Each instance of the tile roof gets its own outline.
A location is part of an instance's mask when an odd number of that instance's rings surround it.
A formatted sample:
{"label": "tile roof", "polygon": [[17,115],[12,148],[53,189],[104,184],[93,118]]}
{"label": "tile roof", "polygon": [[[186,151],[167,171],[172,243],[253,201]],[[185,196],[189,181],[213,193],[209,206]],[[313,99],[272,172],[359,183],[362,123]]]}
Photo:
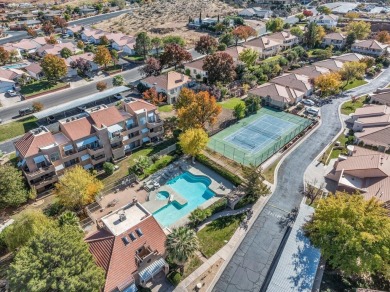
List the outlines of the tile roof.
{"label": "tile roof", "polygon": [[384,115],[376,116],[365,117],[362,117],[357,120],[359,123],[368,125],[372,124],[376,124],[380,123],[382,124],[384,123],[389,124],[390,122],[390,115],[388,114]]}
{"label": "tile roof", "polygon": [[356,53],[348,53],[339,56],[335,56],[331,58],[342,62],[344,62],[359,61],[364,58],[367,58],[367,57],[360,54]]}
{"label": "tile roof", "polygon": [[249,41],[245,43],[244,44],[245,47],[251,47],[263,49],[269,48],[275,46],[279,46],[279,43],[273,40],[266,37],[260,37]]}
{"label": "tile roof", "polygon": [[105,108],[95,111],[89,112],[90,117],[93,122],[96,126],[96,127],[101,128],[104,126],[108,127],[121,122],[125,120],[119,111],[115,106]]}
{"label": "tile roof", "polygon": [[376,127],[364,129],[366,130],[362,132],[356,132],[355,135],[359,140],[364,142],[364,144],[371,145],[381,146],[386,147],[386,148],[390,146],[390,126],[387,126],[383,127]]}
{"label": "tile roof", "polygon": [[40,45],[44,45],[47,44],[46,39],[46,37],[37,37],[31,40],[33,41]]}
{"label": "tile roof", "polygon": [[142,80],[152,86],[155,85],[165,90],[170,90],[181,86],[191,81],[191,78],[183,74],[173,71],[167,72],[169,73],[158,75],[160,76],[151,76],[144,79]]}
{"label": "tile roof", "polygon": [[0,77],[5,79],[12,80],[13,80],[18,77],[25,73],[23,71],[15,69],[6,69],[0,68]]}
{"label": "tile roof", "polygon": [[140,110],[144,109],[147,111],[152,111],[157,109],[157,107],[156,106],[141,99],[134,99],[128,103],[127,104],[132,111],[136,112]]}
{"label": "tile roof", "polygon": [[223,52],[228,54],[235,60],[237,60],[239,56],[239,54],[246,48],[242,46],[234,46],[232,47],[227,48],[227,49]]}
{"label": "tile roof", "polygon": [[380,93],[371,95],[371,99],[372,99],[379,102],[383,104],[390,104],[390,92],[382,92],[384,93]]}
{"label": "tile roof", "polygon": [[95,131],[92,125],[92,121],[89,118],[85,117],[84,118],[76,119],[77,120],[61,123],[60,124],[61,126],[65,135],[67,135],[70,139],[74,141],[90,135],[94,133]]}
{"label": "tile roof", "polygon": [[184,64],[185,67],[193,68],[198,70],[202,70],[203,72],[203,67],[204,59],[200,59]]}
{"label": "tile roof", "polygon": [[306,75],[302,75],[293,73],[289,73],[285,74],[281,75],[283,76],[276,77],[270,80],[269,82],[277,84],[284,86],[287,86],[291,88],[296,89],[305,93],[310,90],[312,89],[312,85],[310,84],[309,79]]}
{"label": "tile roof", "polygon": [[39,153],[40,152],[40,148],[54,144],[56,142],[51,132],[42,131],[42,132],[38,134],[34,134],[33,131],[27,132],[24,136],[14,143],[15,148],[19,152],[22,157],[27,157],[35,155]]}
{"label": "tile roof", "polygon": [[326,35],[325,35],[324,39],[339,40],[343,41],[344,40],[346,39],[346,35],[345,37],[342,33],[338,32],[334,32],[336,33],[330,33]]}
{"label": "tile roof", "polygon": [[25,50],[30,50],[40,48],[38,47],[42,46],[37,43],[33,42],[29,40],[24,39],[16,43],[14,43],[14,46],[20,49]]}
{"label": "tile roof", "polygon": [[355,114],[354,112],[353,116],[368,115],[374,115],[381,114],[390,113],[389,111],[390,109],[385,105],[374,105],[370,104],[372,105],[366,105],[360,108],[356,109]]}
{"label": "tile roof", "polygon": [[266,83],[258,87],[249,91],[249,93],[263,97],[267,97],[268,96],[272,99],[276,101],[283,102],[291,103],[296,101],[296,99],[303,96],[304,92],[290,88],[287,86],[283,86],[278,84],[270,83]]}
{"label": "tile roof", "polygon": [[332,59],[328,59],[326,60],[315,62],[312,64],[315,66],[323,67],[328,69],[331,71],[336,71],[336,72],[342,69],[343,65],[343,63],[337,60]]}
{"label": "tile roof", "polygon": [[[112,291],[131,278],[134,272],[137,272],[138,267],[135,259],[136,251],[143,246],[149,246],[152,251],[156,251],[162,256],[165,252],[165,242],[166,236],[164,232],[153,216],[149,215],[149,217],[132,227],[122,234],[116,237],[105,230],[101,230],[85,239],[89,245],[89,249],[96,261],[96,263],[106,271],[106,281],[104,291]],[[142,229],[143,235],[142,237],[135,240],[126,245],[122,242],[122,237],[127,236],[138,228]]]}
{"label": "tile roof", "polygon": [[281,31],[283,32],[278,32],[268,35],[267,34],[267,39],[268,38],[275,40],[284,41],[296,39],[298,38],[294,35],[289,32],[291,31]]}
{"label": "tile roof", "polygon": [[308,66],[307,66],[291,71],[291,73],[294,73],[308,76],[310,78],[315,78],[320,75],[325,74],[330,72],[330,70],[326,68],[318,66],[312,65]]}
{"label": "tile roof", "polygon": [[86,53],[74,55],[69,57],[70,58],[65,59],[65,60],[68,66],[72,61],[76,61],[78,59],[83,59],[90,62],[93,62],[95,55],[95,54],[90,52],[86,52]]}
{"label": "tile roof", "polygon": [[320,14],[320,15],[313,16],[311,19],[313,22],[313,20],[316,21],[329,20],[333,21],[337,21],[339,17],[333,14],[325,15]]}
{"label": "tile roof", "polygon": [[371,39],[369,40],[359,40],[355,42],[352,46],[353,47],[360,47],[368,49],[372,49],[381,50],[385,49],[388,45],[384,44],[381,43],[376,40]]}
{"label": "tile roof", "polygon": [[24,69],[34,73],[37,74],[41,72],[42,72],[42,66],[41,68],[40,64],[36,63],[30,63],[29,65],[24,68]]}

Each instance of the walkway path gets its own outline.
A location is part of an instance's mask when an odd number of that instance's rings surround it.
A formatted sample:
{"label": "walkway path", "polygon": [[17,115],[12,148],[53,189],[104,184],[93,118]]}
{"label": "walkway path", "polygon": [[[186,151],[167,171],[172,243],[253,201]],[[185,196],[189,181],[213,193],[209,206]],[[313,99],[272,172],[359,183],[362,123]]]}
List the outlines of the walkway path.
{"label": "walkway path", "polygon": [[[274,192],[239,246],[235,251],[213,290],[219,292],[232,291],[260,291],[289,223],[286,218],[293,209],[298,207],[303,195],[299,191],[303,186],[303,178],[306,168],[325,147],[331,142],[342,128],[338,113],[338,109],[341,103],[349,98],[335,100],[334,104],[329,104],[322,107],[322,123],[315,132],[287,156],[280,166],[277,179],[277,185]],[[390,68],[369,84],[347,92],[351,97],[370,93],[381,87],[385,87],[390,81]]]}

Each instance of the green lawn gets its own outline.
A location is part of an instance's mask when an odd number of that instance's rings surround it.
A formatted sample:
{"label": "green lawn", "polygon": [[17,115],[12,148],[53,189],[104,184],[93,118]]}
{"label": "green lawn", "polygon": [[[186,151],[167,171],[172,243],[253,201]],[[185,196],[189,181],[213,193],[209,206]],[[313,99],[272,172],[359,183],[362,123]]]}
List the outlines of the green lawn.
{"label": "green lawn", "polygon": [[33,83],[25,85],[21,87],[20,93],[27,97],[35,94],[42,93],[43,93],[50,90],[61,88],[66,86],[66,83],[61,82],[54,84],[46,80],[40,80],[42,81],[37,81]]}
{"label": "green lawn", "polygon": [[349,101],[344,103],[341,108],[341,113],[345,115],[348,115],[355,112],[357,108],[359,108],[363,107],[366,97],[364,96],[359,98],[353,102],[352,100]]}
{"label": "green lawn", "polygon": [[173,109],[173,105],[162,105],[164,106],[159,106],[158,109],[159,112],[171,112]]}
{"label": "green lawn", "polygon": [[244,216],[242,214],[238,215],[219,218],[214,221],[198,232],[197,236],[199,240],[200,246],[200,250],[205,257],[209,258],[213,255],[227,243],[230,239],[236,230],[239,226]]}
{"label": "green lawn", "polygon": [[38,120],[34,117],[27,117],[20,120],[5,124],[1,125],[0,126],[0,142],[22,135],[28,131],[37,127],[36,121]]}
{"label": "green lawn", "polygon": [[224,108],[226,109],[233,110],[235,106],[241,103],[245,103],[239,98],[230,98],[230,99],[217,103],[219,104]]}
{"label": "green lawn", "polygon": [[[115,171],[112,175],[106,176],[103,174],[98,177],[103,182],[107,189],[113,186],[113,183],[126,176],[129,174],[129,168],[135,165],[134,160],[142,156],[146,156],[150,157],[161,150],[173,144],[173,141],[169,140],[154,147],[142,148],[136,151],[121,161],[117,163],[119,169]],[[162,157],[149,167],[145,172],[149,174],[157,170],[162,166],[167,163],[171,162],[174,156],[168,155]]]}
{"label": "green lawn", "polygon": [[[327,164],[328,164],[331,159],[335,159],[336,158],[346,150],[344,149],[333,149],[333,148],[335,145],[335,143],[332,143],[328,148],[320,159],[322,163]],[[335,142],[338,141],[340,142],[340,146],[344,146],[345,147],[347,141],[348,141],[347,137],[343,134],[341,134],[336,140]],[[329,160],[328,158],[329,156]]]}
{"label": "green lawn", "polygon": [[368,83],[364,80],[359,80],[355,79],[354,81],[350,82],[349,83],[344,89],[345,90],[353,89],[354,88]]}
{"label": "green lawn", "polygon": [[143,56],[139,56],[133,55],[135,56],[127,56],[121,57],[124,59],[128,61],[143,61],[144,59],[144,57]]}
{"label": "green lawn", "polygon": [[274,174],[276,167],[278,164],[281,158],[279,158],[263,171],[263,175],[265,179],[266,180],[271,183],[273,184],[274,182]]}

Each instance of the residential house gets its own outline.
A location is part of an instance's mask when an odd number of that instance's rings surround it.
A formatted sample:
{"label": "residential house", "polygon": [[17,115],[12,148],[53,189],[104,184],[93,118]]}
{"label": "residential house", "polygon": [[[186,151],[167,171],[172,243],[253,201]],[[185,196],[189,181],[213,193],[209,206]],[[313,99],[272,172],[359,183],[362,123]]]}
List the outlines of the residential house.
{"label": "residential house", "polygon": [[315,62],[312,65],[325,68],[330,70],[332,72],[337,72],[341,70],[343,66],[343,62],[339,61],[335,59],[326,59],[326,60]]}
{"label": "residential house", "polygon": [[11,80],[17,83],[20,78],[24,75],[26,75],[27,74],[23,71],[19,69],[10,68],[4,69],[5,68],[0,68],[0,76],[1,78]]}
{"label": "residential house", "polygon": [[42,37],[37,37],[33,39],[30,40],[40,45],[41,46],[43,46],[47,44],[47,40],[46,42],[47,37],[41,36]]}
{"label": "residential house", "polygon": [[223,52],[228,54],[232,57],[234,62],[237,63],[239,62],[239,57],[240,53],[246,49],[245,47],[239,45],[237,46],[233,46],[228,48],[224,51]]}
{"label": "residential house", "polygon": [[80,6],[80,14],[84,15],[85,16],[92,16],[96,14],[97,14],[97,12],[95,8],[86,6],[82,6],[81,8]]}
{"label": "residential house", "polygon": [[14,143],[20,167],[30,186],[34,188],[39,192],[53,187],[65,170],[75,165],[80,165],[85,169],[102,168],[103,162],[120,159],[135,149],[140,147],[145,143],[161,140],[163,133],[163,123],[159,117],[155,106],[142,100],[132,99],[126,99],[122,101],[124,110],[120,111],[115,106],[109,107],[103,105],[88,109],[77,115],[59,121],[58,131],[50,132],[45,126],[30,131]]}
{"label": "residential house", "polygon": [[331,58],[339,61],[342,62],[355,62],[360,61],[365,58],[369,58],[371,57],[364,56],[360,54],[356,53],[347,53],[339,56],[335,56]]}
{"label": "residential house", "polygon": [[135,42],[127,42],[127,43],[123,45],[122,50],[123,53],[127,55],[135,55],[136,53],[134,49]]}
{"label": "residential house", "polygon": [[174,71],[170,71],[170,72],[156,76],[151,76],[141,80],[141,83],[150,88],[155,88],[157,92],[165,94],[167,97],[167,103],[172,104],[176,103],[178,96],[180,92],[183,87],[188,87],[192,82],[191,78],[183,74]]}
{"label": "residential house", "polygon": [[18,16],[18,20],[21,21],[34,20],[36,17],[36,15],[29,13],[25,14],[23,14]]}
{"label": "residential house", "polygon": [[160,273],[168,274],[169,267],[165,260],[165,246],[166,236],[164,231],[151,213],[146,210],[143,206],[136,201],[103,217],[98,222],[100,229],[96,232],[87,236],[85,240],[96,262],[105,272],[105,279],[104,292],[125,291],[137,291],[137,285],[144,286],[155,276]]}
{"label": "residential house", "polygon": [[120,34],[115,34],[117,35],[113,35],[110,39],[112,48],[118,51],[123,51],[126,44],[127,45],[132,46],[131,51],[133,51],[135,43],[135,38],[131,36],[128,36]]}
{"label": "residential house", "polygon": [[350,150],[347,156],[341,156],[334,164],[332,171],[326,175],[326,178],[336,182],[339,191],[345,191],[351,193],[359,192],[366,200],[374,198],[384,203],[386,208],[390,208],[390,159],[389,155],[364,148],[356,146],[350,146]]}
{"label": "residential house", "polygon": [[256,31],[257,35],[257,36],[261,36],[266,34],[267,33],[266,26],[265,22],[257,20],[249,19],[251,20],[245,20],[245,24],[251,27]]}
{"label": "residential house", "polygon": [[185,71],[189,70],[190,76],[195,79],[202,80],[208,77],[207,72],[208,71],[203,70],[203,67],[204,59],[200,59],[187,63],[185,63],[184,66]]}
{"label": "residential house", "polygon": [[15,45],[11,43],[7,43],[3,45],[3,48],[10,53],[13,52],[15,53],[14,60],[20,60],[24,58],[22,57],[20,49],[18,47],[14,46]]}
{"label": "residential house", "polygon": [[30,63],[28,66],[24,67],[24,70],[33,78],[37,80],[41,79],[44,76],[41,65],[37,63]]}
{"label": "residential house", "polygon": [[37,49],[41,47],[41,45],[31,40],[24,39],[14,44],[13,45],[13,46],[19,49],[22,54],[31,54],[35,53]]}
{"label": "residential house", "polygon": [[351,51],[353,52],[371,56],[378,57],[384,54],[388,46],[387,44],[383,44],[377,41],[377,40],[370,39],[368,40],[359,40],[354,43],[351,47]]}
{"label": "residential house", "polygon": [[280,43],[273,40],[267,37],[261,36],[261,37],[254,39],[244,43],[244,47],[246,47],[251,48],[255,50],[259,53],[259,57],[263,59],[268,57],[275,56],[279,52],[281,48]]}
{"label": "residential house", "polygon": [[337,26],[339,17],[333,14],[326,15],[318,14],[320,15],[313,16],[310,18],[310,22],[314,22],[318,25],[323,26],[329,28],[335,27]]}
{"label": "residential house", "polygon": [[62,11],[60,10],[45,10],[47,11],[43,11],[43,18],[46,20],[52,20],[57,17],[61,17],[62,15]]}
{"label": "residential house", "polygon": [[305,66],[301,68],[296,69],[291,71],[291,73],[299,74],[300,75],[304,75],[308,77],[309,79],[313,79],[319,76],[320,75],[326,74],[332,72],[328,69],[323,67],[312,65],[308,65],[310,66]]}
{"label": "residential house", "polygon": [[308,76],[292,73],[287,73],[280,76],[274,78],[269,81],[271,83],[279,84],[279,85],[291,88],[303,92],[306,97],[311,95],[313,91],[313,87]]}
{"label": "residential house", "polygon": [[368,105],[357,109],[354,113],[350,115],[350,119],[346,121],[351,127],[354,132],[358,132],[365,131],[366,128],[378,127],[382,127],[390,125],[390,108],[386,105]]}
{"label": "residential house", "polygon": [[7,19],[10,20],[14,20],[18,18],[19,16],[23,15],[23,12],[19,10],[14,10],[16,11],[8,11],[7,14]]}
{"label": "residential house", "polygon": [[198,28],[202,25],[207,26],[215,26],[213,25],[217,24],[218,20],[217,18],[205,18],[201,19],[197,18],[194,18],[188,25],[189,27],[194,28]]}
{"label": "residential house", "polygon": [[370,95],[370,102],[376,104],[381,104],[385,105],[390,106],[390,88],[388,89],[378,89],[376,93]]}
{"label": "residential house", "polygon": [[72,37],[76,34],[80,33],[83,29],[83,27],[79,25],[71,25],[73,26],[68,26],[66,32],[70,37]]}
{"label": "residential house", "polygon": [[15,81],[0,77],[0,92],[6,92],[7,90],[11,90],[15,88]]}
{"label": "residential house", "polygon": [[262,4],[273,4],[277,6],[278,5],[282,5],[291,4],[295,1],[291,0],[254,0],[255,3]]}
{"label": "residential house", "polygon": [[283,31],[281,32],[277,32],[266,36],[268,38],[279,43],[281,47],[281,49],[288,49],[295,45],[299,44],[299,38],[296,36],[290,33],[290,31]]}
{"label": "residential house", "polygon": [[293,105],[302,100],[305,94],[304,92],[296,89],[274,83],[266,83],[261,85],[256,88],[250,90],[248,93],[249,96],[257,96],[261,98],[264,105],[278,108],[283,110]]}
{"label": "residential house", "polygon": [[238,13],[239,16],[244,17],[252,17],[265,18],[269,18],[273,15],[273,11],[271,10],[263,9],[260,7],[254,7],[252,8],[248,8],[244,9],[239,12]]}
{"label": "residential house", "polygon": [[62,49],[67,48],[73,53],[71,54],[75,54],[80,51],[75,44],[69,42],[67,43],[61,43],[53,45],[49,44],[44,45],[36,50],[37,55],[41,57],[43,57],[48,54],[56,55],[60,56]]}
{"label": "residential house", "polygon": [[322,45],[325,46],[332,46],[338,49],[342,49],[345,46],[346,42],[346,36],[339,32],[334,32],[336,33],[330,33],[324,36],[326,37],[323,38]]}
{"label": "residential house", "polygon": [[94,54],[89,52],[86,52],[86,53],[75,55],[72,56],[66,59],[65,61],[67,65],[68,69],[67,77],[72,77],[77,76],[77,68],[72,68],[71,63],[77,61],[75,60],[81,59],[85,60],[90,66],[90,72],[96,71],[99,69],[99,65],[98,64],[94,62]]}
{"label": "residential house", "polygon": [[97,30],[89,28],[84,28],[81,33],[81,39],[85,42],[89,42],[93,44],[99,44],[100,42],[100,37],[101,37],[107,34],[107,33],[102,30]]}
{"label": "residential house", "polygon": [[25,27],[32,28],[38,28],[41,23],[41,21],[39,20],[25,20],[23,21],[19,21],[15,23],[15,29],[24,29]]}

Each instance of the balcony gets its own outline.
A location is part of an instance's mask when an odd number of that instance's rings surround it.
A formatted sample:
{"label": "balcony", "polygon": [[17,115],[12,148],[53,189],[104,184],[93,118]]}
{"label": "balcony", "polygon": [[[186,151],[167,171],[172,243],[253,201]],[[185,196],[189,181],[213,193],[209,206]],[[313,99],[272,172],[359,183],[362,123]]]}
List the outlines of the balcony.
{"label": "balcony", "polygon": [[111,144],[121,142],[123,140],[123,136],[119,135],[118,136],[114,136],[114,137],[110,139],[110,142]]}
{"label": "balcony", "polygon": [[150,132],[147,133],[149,138],[153,138],[161,135],[165,132],[164,131],[162,128],[160,131],[156,131]]}
{"label": "balcony", "polygon": [[58,181],[58,177],[55,175],[53,175],[53,176],[45,178],[36,182],[30,184],[33,186],[37,189],[43,188],[44,187],[50,184],[55,183]]}
{"label": "balcony", "polygon": [[163,121],[161,120],[156,120],[156,122],[147,122],[146,125],[148,129],[152,129],[156,127],[161,126],[163,125]]}
{"label": "balcony", "polygon": [[51,172],[55,172],[55,168],[54,165],[50,165],[48,166],[42,167],[35,171],[31,172],[24,171],[25,174],[28,181],[35,179],[41,176]]}
{"label": "balcony", "polygon": [[95,156],[104,152],[104,147],[101,145],[97,146],[99,147],[89,148],[87,149],[87,153],[91,155],[91,156],[95,155]]}
{"label": "balcony", "polygon": [[123,144],[117,147],[113,148],[112,149],[113,159],[115,160],[121,158],[125,156],[125,153]]}
{"label": "balcony", "polygon": [[99,155],[94,157],[91,157],[92,165],[96,165],[98,164],[106,161],[106,155],[104,154]]}

